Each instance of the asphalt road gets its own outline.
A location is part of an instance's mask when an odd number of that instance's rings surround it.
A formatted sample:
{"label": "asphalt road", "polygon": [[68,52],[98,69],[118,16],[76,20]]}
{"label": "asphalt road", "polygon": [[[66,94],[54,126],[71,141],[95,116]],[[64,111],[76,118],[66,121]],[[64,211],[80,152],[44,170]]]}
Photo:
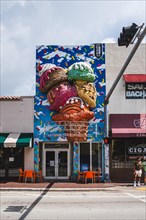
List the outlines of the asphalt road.
{"label": "asphalt road", "polygon": [[118,189],[116,190],[94,191],[89,192],[83,191],[78,192],[74,191],[70,191],[64,192],[60,191],[56,192],[50,191],[13,191],[0,191],[1,201],[1,220],[20,220],[24,219],[29,220],[58,220],[56,219],[63,220],[88,220],[126,220],[146,220],[146,190],[135,189],[125,190]]}

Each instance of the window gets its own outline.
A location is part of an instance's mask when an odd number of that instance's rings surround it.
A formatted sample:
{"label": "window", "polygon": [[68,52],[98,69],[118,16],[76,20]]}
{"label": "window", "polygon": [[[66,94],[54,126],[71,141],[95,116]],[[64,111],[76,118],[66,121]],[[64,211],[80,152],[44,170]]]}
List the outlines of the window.
{"label": "window", "polygon": [[81,171],[90,170],[96,171],[99,167],[101,170],[102,166],[102,144],[100,143],[80,143],[80,169]]}
{"label": "window", "polygon": [[133,166],[133,161],[139,156],[143,158],[144,155],[146,155],[146,139],[144,138],[132,138],[122,139],[118,138],[120,139],[114,139],[112,143],[112,168],[132,168]]}

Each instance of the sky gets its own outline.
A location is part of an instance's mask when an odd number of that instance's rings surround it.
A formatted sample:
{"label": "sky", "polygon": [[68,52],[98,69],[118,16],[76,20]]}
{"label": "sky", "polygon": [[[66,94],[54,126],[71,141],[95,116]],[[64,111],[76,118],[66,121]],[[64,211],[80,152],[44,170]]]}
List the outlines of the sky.
{"label": "sky", "polygon": [[133,22],[140,26],[146,22],[146,0],[125,0],[121,1],[117,0],[113,1],[107,0],[91,0],[87,1],[79,0],[58,1],[40,0],[0,0],[1,23],[0,24],[0,49],[0,96],[31,96],[35,95],[35,85],[36,69],[35,64],[36,46],[45,45],[86,45],[96,43],[116,43],[123,26],[124,27],[130,26]]}

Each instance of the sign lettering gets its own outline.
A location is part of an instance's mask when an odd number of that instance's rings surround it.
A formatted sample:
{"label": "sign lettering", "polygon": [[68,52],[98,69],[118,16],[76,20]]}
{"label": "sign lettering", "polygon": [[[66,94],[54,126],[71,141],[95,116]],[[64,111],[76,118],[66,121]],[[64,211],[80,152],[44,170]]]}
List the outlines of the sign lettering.
{"label": "sign lettering", "polygon": [[146,83],[127,83],[126,86],[126,98],[129,99],[146,99]]}

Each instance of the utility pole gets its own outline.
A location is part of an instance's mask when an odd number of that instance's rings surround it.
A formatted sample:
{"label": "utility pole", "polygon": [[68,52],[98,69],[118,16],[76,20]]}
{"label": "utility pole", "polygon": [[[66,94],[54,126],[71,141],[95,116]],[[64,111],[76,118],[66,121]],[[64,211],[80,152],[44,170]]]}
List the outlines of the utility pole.
{"label": "utility pole", "polygon": [[[106,96],[104,100],[104,105],[105,123],[105,137],[107,137],[109,136],[108,127],[108,111],[107,106],[109,102],[109,99],[118,83],[123,74],[130,62],[133,57],[139,46],[146,34],[146,27],[142,30],[144,24],[143,24],[139,27],[135,24],[133,22],[132,26],[128,27],[123,27],[123,33],[120,34],[120,38],[118,40],[118,45],[120,46],[124,46],[128,47],[130,43],[131,44],[134,43],[135,39],[138,38],[138,39],[132,50],[129,55],[120,71],[111,88]],[[109,144],[104,144],[105,150],[105,182],[109,182],[110,181],[109,168]],[[140,32],[141,30],[143,31],[141,32]]]}

